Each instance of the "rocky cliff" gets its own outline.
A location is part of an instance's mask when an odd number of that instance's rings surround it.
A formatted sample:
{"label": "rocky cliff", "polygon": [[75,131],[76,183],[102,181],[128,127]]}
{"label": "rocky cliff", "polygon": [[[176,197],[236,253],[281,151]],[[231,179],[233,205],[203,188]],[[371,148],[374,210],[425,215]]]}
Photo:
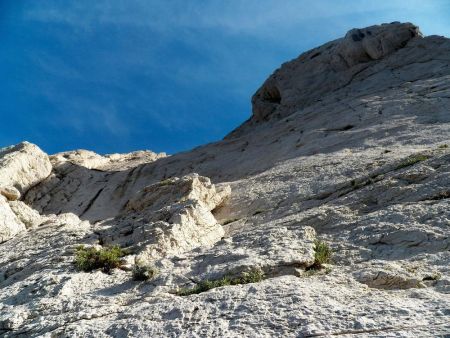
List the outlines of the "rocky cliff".
{"label": "rocky cliff", "polygon": [[[307,52],[278,68],[252,97],[253,115],[223,140],[172,156],[147,151],[103,156],[82,150],[48,156],[36,146],[25,142],[0,151],[0,335],[7,337],[134,337],[179,336],[264,337],[269,336],[302,337],[334,336],[385,337],[447,336],[450,332],[450,39],[438,36],[423,37],[417,26],[407,23],[392,23],[349,31],[344,37]],[[99,251],[115,247],[123,250],[117,267],[86,272],[74,263],[86,248]],[[146,278],[136,278],[136,271],[148,268]]]}

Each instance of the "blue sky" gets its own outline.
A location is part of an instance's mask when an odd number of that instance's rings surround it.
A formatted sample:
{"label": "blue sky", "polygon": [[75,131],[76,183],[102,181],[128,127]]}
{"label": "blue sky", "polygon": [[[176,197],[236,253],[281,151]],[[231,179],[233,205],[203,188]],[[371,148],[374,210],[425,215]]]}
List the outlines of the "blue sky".
{"label": "blue sky", "polygon": [[37,144],[49,153],[82,148],[102,153],[125,152],[143,149],[173,153],[220,139],[251,115],[250,98],[263,81],[282,63],[313,47],[342,36],[351,28],[392,21],[409,21],[419,25],[423,33],[450,36],[450,1],[395,1],[346,1],[210,0],[94,0],[0,0],[0,36],[2,43],[0,51],[0,147],[26,140]]}

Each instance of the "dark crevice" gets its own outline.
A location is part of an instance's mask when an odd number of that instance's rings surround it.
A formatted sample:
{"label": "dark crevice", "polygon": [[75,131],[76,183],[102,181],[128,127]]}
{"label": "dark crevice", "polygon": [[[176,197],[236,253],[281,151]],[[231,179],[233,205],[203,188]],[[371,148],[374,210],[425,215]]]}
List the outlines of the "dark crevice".
{"label": "dark crevice", "polygon": [[105,188],[101,188],[90,201],[86,207],[80,215],[79,217],[81,218],[92,206],[103,190]]}
{"label": "dark crevice", "polygon": [[278,104],[281,103],[281,96],[280,92],[277,87],[273,86],[267,86],[264,91],[262,96],[264,100],[269,102]]}
{"label": "dark crevice", "polygon": [[324,131],[328,132],[335,131],[346,131],[354,128],[354,125],[349,125],[351,124],[347,125],[346,125],[342,127],[337,128],[325,129]]}
{"label": "dark crevice", "polygon": [[418,201],[435,201],[439,200],[448,199],[450,198],[450,191],[442,191],[435,195],[430,196],[420,200]]}

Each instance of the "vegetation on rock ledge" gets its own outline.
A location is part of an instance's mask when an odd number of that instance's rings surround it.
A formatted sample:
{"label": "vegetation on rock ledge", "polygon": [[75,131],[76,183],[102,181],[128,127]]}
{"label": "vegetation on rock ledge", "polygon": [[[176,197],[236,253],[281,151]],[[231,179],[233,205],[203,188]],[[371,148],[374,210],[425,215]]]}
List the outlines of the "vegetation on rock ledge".
{"label": "vegetation on rock ledge", "polygon": [[90,247],[86,248],[84,245],[79,245],[76,250],[75,264],[77,268],[82,271],[89,272],[100,268],[103,272],[108,273],[113,269],[121,266],[121,262],[120,258],[124,256],[125,252],[118,246],[107,247],[99,249],[94,247]]}
{"label": "vegetation on rock ledge", "polygon": [[308,270],[317,270],[323,268],[323,265],[331,262],[332,252],[332,250],[327,243],[324,242],[319,240],[317,240],[313,243],[315,244],[314,262],[312,266],[308,267],[307,271]]}
{"label": "vegetation on rock ledge", "polygon": [[150,280],[154,278],[158,275],[158,271],[154,266],[145,264],[134,264],[132,272],[133,276],[133,280],[138,281],[143,281]]}
{"label": "vegetation on rock ledge", "polygon": [[411,155],[398,165],[396,169],[400,169],[416,164],[416,163],[424,161],[430,158],[431,157],[426,155],[420,154],[414,154],[416,155]]}
{"label": "vegetation on rock ledge", "polygon": [[185,296],[202,293],[214,288],[225,286],[234,285],[254,283],[262,281],[265,277],[263,271],[256,268],[252,268],[249,272],[245,272],[241,275],[237,277],[224,276],[220,279],[214,280],[208,280],[200,281],[195,287],[191,288],[183,288],[175,293],[180,296]]}

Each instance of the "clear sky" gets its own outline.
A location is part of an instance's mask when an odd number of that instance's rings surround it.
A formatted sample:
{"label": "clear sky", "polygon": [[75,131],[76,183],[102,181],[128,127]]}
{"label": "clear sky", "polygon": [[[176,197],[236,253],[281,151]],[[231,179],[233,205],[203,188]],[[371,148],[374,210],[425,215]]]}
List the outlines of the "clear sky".
{"label": "clear sky", "polygon": [[351,28],[393,21],[409,21],[419,25],[423,33],[450,36],[450,0],[366,1],[336,0],[330,1],[268,0],[31,0],[0,0],[0,147],[26,140],[37,144],[49,153],[82,148],[102,153],[125,152],[142,149],[173,153],[220,139],[251,115],[250,98],[263,81],[282,63],[313,47],[342,36]]}

